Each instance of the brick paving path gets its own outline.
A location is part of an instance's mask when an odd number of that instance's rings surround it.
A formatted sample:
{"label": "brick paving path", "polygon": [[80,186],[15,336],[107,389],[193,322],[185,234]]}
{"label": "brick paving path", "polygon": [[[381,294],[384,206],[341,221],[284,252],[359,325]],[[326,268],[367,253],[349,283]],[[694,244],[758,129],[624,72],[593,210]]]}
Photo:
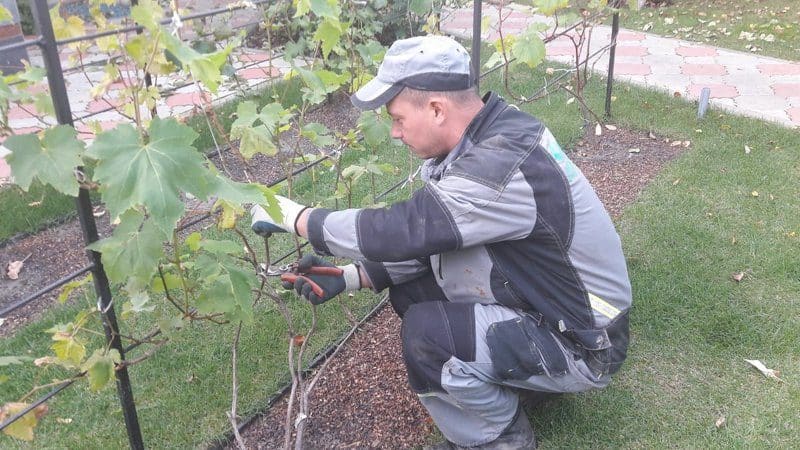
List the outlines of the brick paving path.
{"label": "brick paving path", "polygon": [[[619,32],[614,72],[616,79],[659,89],[671,94],[678,93],[689,100],[697,99],[703,87],[711,88],[711,105],[742,115],[773,121],[788,127],[800,127],[800,63],[729,50],[623,29]],[[108,130],[126,119],[112,108],[108,102],[91,98],[90,88],[102,79],[102,67],[98,66],[87,73],[77,72],[65,75],[76,128],[84,140],[93,139],[92,124]],[[289,65],[280,58],[273,59],[263,50],[239,48],[233,52],[234,67],[239,78],[251,89],[287,72]],[[181,87],[162,98],[156,109],[161,117],[183,117],[202,105],[201,94],[195,85]],[[502,30],[504,34],[520,33],[534,22],[548,22],[548,18],[532,15],[527,7],[509,5],[502,8]],[[40,129],[53,122],[52,118],[37,119],[31,111],[15,106],[9,111],[10,125],[18,133],[29,133]],[[470,37],[472,30],[472,8],[453,10],[443,16],[443,30],[452,35]],[[547,45],[548,60],[568,63],[575,49],[566,40],[556,40]],[[488,17],[491,25],[482,36],[485,40],[498,39],[499,10],[496,5],[484,4],[483,17]],[[611,27],[597,26],[592,37],[592,52],[610,42]],[[0,184],[11,176],[10,170],[3,157],[9,152],[0,145]],[[598,72],[607,73],[608,53],[602,53],[591,66]],[[235,91],[222,86],[213,99],[217,103],[234,97]],[[199,12],[215,6],[220,0],[200,0],[196,7]],[[161,88],[185,81],[176,76],[159,79]],[[64,68],[75,65],[69,59],[71,51],[65,48],[61,55]],[[114,85],[106,98],[114,99],[114,90],[122,89],[122,85]],[[32,64],[41,66],[41,58],[31,54]]]}
{"label": "brick paving path", "polygon": [[[776,122],[788,127],[800,128],[800,63],[714,47],[677,39],[663,37],[641,32],[621,29],[618,35],[614,69],[614,79],[655,88],[671,94],[678,93],[689,100],[696,100],[703,87],[710,87],[710,104],[737,114]],[[534,16],[527,7],[511,4],[499,9],[496,5],[483,4],[482,11],[484,18],[489,18],[490,26],[482,34],[482,39],[492,41],[498,39],[498,23],[502,23],[503,35],[521,33],[533,22],[548,22],[547,18]],[[444,15],[442,30],[447,33],[462,37],[472,37],[472,7],[450,11]],[[575,53],[571,42],[564,38],[547,44],[547,59],[568,64]],[[593,53],[610,42],[611,28],[607,26],[596,26],[592,36],[590,53]],[[590,66],[602,74],[608,73],[608,52],[599,55]]]}

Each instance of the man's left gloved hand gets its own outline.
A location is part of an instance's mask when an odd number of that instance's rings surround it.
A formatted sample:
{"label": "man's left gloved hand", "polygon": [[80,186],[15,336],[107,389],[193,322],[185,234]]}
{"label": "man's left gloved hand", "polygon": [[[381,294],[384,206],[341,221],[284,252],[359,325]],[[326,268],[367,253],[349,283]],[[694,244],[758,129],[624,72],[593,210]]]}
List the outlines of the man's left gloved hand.
{"label": "man's left gloved hand", "polygon": [[361,288],[359,269],[354,263],[343,266],[336,266],[317,256],[310,254],[306,254],[298,261],[296,273],[288,273],[281,276],[282,285],[286,289],[293,289],[299,294],[315,305],[319,305],[343,292],[351,292]]}
{"label": "man's left gloved hand", "polygon": [[275,221],[260,205],[254,205],[251,209],[251,227],[253,231],[262,236],[268,237],[275,232],[296,232],[295,224],[300,214],[309,207],[297,203],[283,196],[277,195],[275,197],[283,216],[283,220],[279,222]]}

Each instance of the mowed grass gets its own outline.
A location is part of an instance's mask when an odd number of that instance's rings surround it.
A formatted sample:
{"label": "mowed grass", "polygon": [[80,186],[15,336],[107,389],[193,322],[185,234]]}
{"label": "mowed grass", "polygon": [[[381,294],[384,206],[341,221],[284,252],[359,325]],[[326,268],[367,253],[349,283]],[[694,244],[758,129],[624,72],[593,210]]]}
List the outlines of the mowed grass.
{"label": "mowed grass", "polygon": [[800,2],[780,0],[700,0],[692,1],[676,0],[671,5],[657,8],[644,8],[638,11],[630,9],[622,9],[620,15],[622,27],[730,49],[795,61],[800,60]]}
{"label": "mowed grass", "polygon": [[[631,315],[631,342],[628,361],[606,390],[560,397],[530,415],[543,448],[796,448],[800,439],[800,204],[800,132],[711,109],[704,120],[696,120],[696,105],[658,93],[616,83],[611,123],[692,143],[681,157],[667,166],[617,221],[633,286],[634,306]],[[559,93],[548,100],[522,107],[545,121],[566,147],[581,133],[573,119],[578,108]],[[538,71],[516,70],[511,83],[523,96],[542,84],[542,74]],[[594,111],[603,111],[604,83],[597,76],[587,92]],[[744,360],[759,359],[768,367],[780,371],[781,381],[766,378]],[[484,82],[485,88],[501,89],[495,78]],[[732,277],[743,274],[739,282]]]}

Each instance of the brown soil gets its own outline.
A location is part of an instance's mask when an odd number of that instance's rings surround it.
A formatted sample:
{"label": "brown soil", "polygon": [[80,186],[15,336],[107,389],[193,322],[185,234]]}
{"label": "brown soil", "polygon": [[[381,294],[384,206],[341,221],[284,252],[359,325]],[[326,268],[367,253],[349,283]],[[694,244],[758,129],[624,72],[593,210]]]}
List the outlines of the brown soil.
{"label": "brown soil", "polygon": [[[307,422],[304,441],[307,448],[408,448],[424,444],[435,427],[407,385],[401,355],[399,336],[399,321],[389,306],[364,325],[330,363],[311,396],[311,415]],[[612,216],[618,216],[665,164],[686,148],[646,133],[617,129],[598,136],[588,136],[567,152],[590,180]],[[0,265],[30,256],[16,281],[0,277],[0,308],[18,300],[86,264],[80,227],[75,220],[37,234],[17,239],[0,247]],[[287,400],[282,399],[262,417],[253,421],[242,434],[248,448],[273,448],[282,447]],[[11,314],[0,328],[0,336],[7,336],[23,324],[33,320],[54,301],[53,293]],[[355,113],[345,101],[336,101],[315,114],[317,120],[337,129],[348,128],[354,121]],[[283,170],[274,158],[258,158],[250,165],[253,177],[261,181],[274,180]],[[233,173],[241,173],[241,167],[229,156],[226,160]],[[110,232],[106,215],[99,219],[102,234]],[[638,153],[628,151],[635,148],[641,149]]]}

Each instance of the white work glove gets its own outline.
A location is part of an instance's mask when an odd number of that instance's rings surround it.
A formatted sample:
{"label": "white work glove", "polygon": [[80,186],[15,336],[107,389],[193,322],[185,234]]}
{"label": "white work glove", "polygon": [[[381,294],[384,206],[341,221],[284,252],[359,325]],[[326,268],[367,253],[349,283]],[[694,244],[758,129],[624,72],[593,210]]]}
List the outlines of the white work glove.
{"label": "white work glove", "polygon": [[254,205],[251,209],[251,227],[255,233],[268,238],[273,232],[292,232],[296,233],[295,222],[299,216],[308,206],[302,205],[280,195],[275,196],[282,214],[283,220],[279,222],[274,220],[260,205]]}

